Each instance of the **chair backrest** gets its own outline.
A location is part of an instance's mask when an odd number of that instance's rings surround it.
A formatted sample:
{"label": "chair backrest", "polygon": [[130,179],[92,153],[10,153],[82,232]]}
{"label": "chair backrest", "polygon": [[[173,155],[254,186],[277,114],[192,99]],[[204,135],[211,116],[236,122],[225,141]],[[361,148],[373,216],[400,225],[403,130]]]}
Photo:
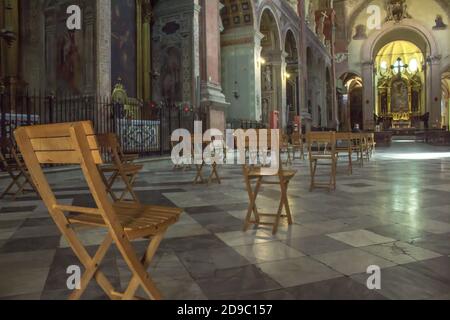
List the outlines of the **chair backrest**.
{"label": "chair backrest", "polygon": [[[105,186],[96,165],[103,163],[94,130],[91,122],[78,122],[74,123],[57,124],[23,127],[18,128],[15,132],[16,141],[19,147],[31,177],[40,195],[57,225],[61,228],[68,224],[63,212],[73,212],[101,216],[107,224],[115,230],[115,234],[123,233],[123,229],[118,222],[111,204],[108,199]],[[89,188],[97,206],[96,208],[75,207],[59,204],[41,168],[42,164],[65,164],[80,165]]]}
{"label": "chair backrest", "polygon": [[299,132],[294,132],[293,134],[292,132],[291,138],[293,145],[301,145],[303,142],[303,135]]}
{"label": "chair backrest", "polygon": [[336,150],[336,132],[309,132],[306,137],[307,137],[307,141],[308,149],[310,155],[319,154],[328,154],[326,153],[334,154]]}
{"label": "chair backrest", "polygon": [[350,152],[352,149],[352,133],[348,132],[337,132],[335,136],[336,136],[336,141],[338,150],[339,149],[348,149]]}
{"label": "chair backrest", "polygon": [[290,138],[288,134],[282,133],[284,134],[280,134],[280,147],[284,148],[289,147]]}
{"label": "chair backrest", "polygon": [[112,133],[104,133],[106,134],[101,134],[97,135],[97,140],[99,147],[102,152],[106,152],[110,156],[112,161],[117,165],[122,165],[123,153],[121,152],[121,148],[118,140],[116,134]]}

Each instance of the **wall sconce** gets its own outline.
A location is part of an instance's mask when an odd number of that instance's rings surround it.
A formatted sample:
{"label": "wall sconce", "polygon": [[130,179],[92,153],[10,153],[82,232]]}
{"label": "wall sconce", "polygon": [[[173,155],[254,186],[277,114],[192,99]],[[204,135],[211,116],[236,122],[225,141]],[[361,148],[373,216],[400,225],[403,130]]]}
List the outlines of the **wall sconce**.
{"label": "wall sconce", "polygon": [[288,79],[292,78],[291,77],[291,76],[287,71],[285,74],[285,78]]}
{"label": "wall sconce", "polygon": [[151,71],[150,73],[152,77],[154,80],[158,80],[160,77],[160,73],[154,70],[155,71]]}
{"label": "wall sconce", "polygon": [[260,56],[259,61],[261,65],[265,65],[266,64],[266,60],[262,57],[261,58]]}

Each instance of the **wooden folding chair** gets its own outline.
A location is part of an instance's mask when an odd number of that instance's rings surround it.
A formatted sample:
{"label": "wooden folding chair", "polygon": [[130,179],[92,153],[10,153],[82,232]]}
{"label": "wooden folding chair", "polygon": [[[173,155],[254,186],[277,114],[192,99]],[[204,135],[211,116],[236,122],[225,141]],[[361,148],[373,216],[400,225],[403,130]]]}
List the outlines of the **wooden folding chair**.
{"label": "wooden folding chair", "polygon": [[[179,155],[179,158],[177,163],[174,163],[173,170],[182,170],[184,171],[188,169],[191,169],[192,155],[192,151],[191,154],[190,159],[188,159],[188,155],[182,154]],[[184,141],[183,140],[181,136],[180,139],[178,142],[171,141],[171,149],[173,150],[177,144],[178,144]]]}
{"label": "wooden folding chair", "polygon": [[348,158],[348,174],[351,175],[353,174],[353,157],[352,138],[352,134],[350,133],[343,133],[339,132],[341,133],[336,133],[336,150],[338,158],[340,154],[345,154]]}
{"label": "wooden folding chair", "polygon": [[281,134],[280,139],[280,154],[285,153],[287,153],[287,158],[285,162],[285,165],[292,165],[291,149],[290,140],[289,142],[290,138],[289,135],[285,134]]}
{"label": "wooden folding chair", "polygon": [[[337,154],[336,149],[336,136],[335,132],[311,132],[307,134],[307,141],[309,154],[311,178],[311,182],[310,191],[312,191],[316,188],[326,188],[330,191],[337,189],[336,188]],[[331,166],[331,170],[329,183],[316,183],[317,166],[322,163],[322,161]]]}
{"label": "wooden folding chair", "polygon": [[[196,176],[194,180],[194,184],[210,184],[214,182],[221,184],[221,180],[220,176],[218,172],[218,165],[215,161],[211,163],[211,173],[207,179],[204,178],[203,173],[204,168],[207,164],[205,162],[203,158],[203,151],[207,144],[211,143],[203,141],[203,135],[200,140],[202,141],[201,145],[197,145],[194,134],[191,139],[192,145],[192,153],[194,156],[196,152],[201,153],[203,159],[201,164],[195,164],[196,172]],[[214,153],[218,151],[215,148]],[[223,146],[224,150],[226,148]]]}
{"label": "wooden folding chair", "polygon": [[367,143],[368,157],[370,160],[373,156],[375,152],[376,147],[375,134],[376,133],[367,133]]}
{"label": "wooden folding chair", "polygon": [[[143,169],[143,165],[133,164],[129,158],[123,158],[120,154],[120,147],[116,135],[112,133],[107,134],[101,134],[97,136],[98,142],[101,149],[107,150],[111,157],[111,163],[109,164],[99,166],[100,171],[108,192],[114,201],[124,201],[128,193],[132,197],[131,201],[138,202],[139,204],[139,200],[133,188],[136,179],[139,172]],[[119,197],[114,192],[113,187],[118,179],[121,179],[126,186]]]}
{"label": "wooden folding chair", "polygon": [[305,160],[305,157],[303,135],[299,132],[294,132],[291,136],[292,147],[293,153],[293,160],[294,162],[297,158],[296,157],[296,153],[297,151],[300,155],[299,160]]}
{"label": "wooden folding chair", "polygon": [[[243,165],[243,172],[245,183],[249,198],[249,204],[244,226],[244,232],[248,230],[251,225],[261,226],[259,225],[273,226],[272,232],[275,236],[278,230],[281,218],[287,218],[288,224],[292,226],[293,222],[288,197],[288,189],[290,181],[295,177],[297,171],[293,170],[287,170],[283,169],[281,158],[279,156],[279,166],[278,170],[275,174],[272,169],[266,167]],[[278,211],[275,213],[261,213],[258,211],[256,201],[262,185],[280,185],[281,195]],[[265,221],[261,221],[261,217],[270,217],[274,218],[274,222]],[[285,210],[285,214],[283,216],[283,209]]]}
{"label": "wooden folding chair", "polygon": [[357,160],[358,161],[359,161],[360,166],[363,167],[364,165],[364,138],[362,133],[352,133],[352,151],[355,155],[356,152]]}
{"label": "wooden folding chair", "polygon": [[[168,228],[178,220],[182,210],[177,208],[146,206],[134,203],[111,203],[107,196],[106,189],[97,166],[103,163],[94,131],[90,122],[80,122],[78,123],[56,124],[43,126],[23,127],[16,130],[15,136],[31,176],[51,216],[62,234],[67,240],[73,251],[85,268],[85,272],[81,279],[81,288],[72,292],[69,298],[75,300],[81,298],[91,280],[95,280],[110,299],[136,299],[135,294],[138,288],[142,287],[150,299],[161,299],[161,295],[147,270]],[[41,168],[41,164],[65,164],[80,165],[83,173],[95,202],[95,208],[76,207],[58,203],[56,198]],[[102,262],[113,241],[133,274],[127,290],[123,293],[117,292],[101,270]],[[78,238],[76,232],[76,226],[88,226],[101,227],[107,229],[108,233],[95,255],[91,256]],[[149,246],[143,258],[139,259],[130,241],[151,238]]]}
{"label": "wooden folding chair", "polygon": [[[9,175],[11,179],[10,183],[0,195],[0,199],[2,199],[6,196],[12,196],[13,201],[20,195],[24,194],[26,192],[37,192],[25,165],[22,160],[21,156],[16,150],[11,140],[4,138],[2,138],[0,142],[0,169],[5,172]],[[27,185],[31,188],[26,190]],[[17,190],[13,191],[14,187]],[[4,152],[3,154],[2,149]]]}

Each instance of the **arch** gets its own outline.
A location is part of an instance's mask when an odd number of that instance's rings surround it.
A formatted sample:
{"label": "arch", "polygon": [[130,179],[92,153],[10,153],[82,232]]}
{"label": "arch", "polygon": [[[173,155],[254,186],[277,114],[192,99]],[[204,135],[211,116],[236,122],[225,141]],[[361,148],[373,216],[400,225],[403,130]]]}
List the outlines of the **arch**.
{"label": "arch", "polygon": [[361,61],[364,62],[372,61],[375,53],[379,51],[382,47],[390,42],[398,40],[403,40],[407,39],[416,45],[421,49],[425,56],[432,56],[436,57],[440,55],[440,51],[438,43],[430,31],[420,23],[412,19],[406,19],[399,23],[389,22],[384,25],[381,30],[372,33],[364,43],[361,52]]}
{"label": "arch", "polygon": [[298,33],[294,32],[292,28],[290,27],[288,27],[285,31],[283,37],[282,36],[283,42],[283,47],[286,47],[288,40],[289,40],[288,37],[292,36],[293,40],[294,38],[296,48],[298,53],[298,49],[300,46],[299,40]]}
{"label": "arch", "polygon": [[275,8],[273,8],[271,3],[267,3],[269,4],[264,5],[260,12],[260,14],[257,25],[258,25],[258,30],[262,31],[262,25],[266,21],[262,20],[266,18],[271,19],[270,22],[271,27],[275,29],[277,44],[276,48],[280,48],[279,49],[283,48],[282,38],[281,37],[281,33],[280,22],[278,21]]}

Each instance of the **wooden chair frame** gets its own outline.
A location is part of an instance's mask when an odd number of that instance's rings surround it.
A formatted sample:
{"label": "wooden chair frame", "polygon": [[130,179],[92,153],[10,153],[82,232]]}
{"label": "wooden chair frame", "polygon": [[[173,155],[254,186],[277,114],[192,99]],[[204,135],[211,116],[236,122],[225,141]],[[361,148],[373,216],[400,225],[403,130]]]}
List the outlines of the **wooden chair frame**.
{"label": "wooden chair frame", "polygon": [[[1,145],[2,149],[7,150],[9,157],[4,155],[0,148],[0,168],[6,172],[11,178],[11,182],[0,195],[0,200],[8,196],[12,196],[12,201],[16,200],[18,196],[23,194],[26,192],[33,192],[37,193],[36,189],[27,170],[27,169],[20,156],[15,149],[13,144],[11,140],[2,139]],[[32,189],[26,189],[27,185]],[[12,191],[14,187],[16,187],[16,191]]]}
{"label": "wooden chair frame", "polygon": [[336,133],[336,139],[337,143],[339,141],[345,145],[343,146],[336,145],[336,150],[338,158],[339,159],[339,154],[343,154],[347,155],[348,159],[348,174],[351,175],[353,174],[353,157],[352,138],[352,134],[350,133]]}
{"label": "wooden chair frame", "polygon": [[[335,132],[311,132],[307,134],[307,140],[309,156],[311,180],[310,189],[311,193],[316,188],[325,188],[331,191],[336,190],[337,161],[336,142],[336,136]],[[317,168],[321,161],[327,161],[330,166],[331,166],[330,179],[329,183],[317,183],[316,180]]]}
{"label": "wooden chair frame", "polygon": [[281,134],[280,141],[280,155],[285,152],[286,154],[287,152],[287,158],[285,162],[284,163],[286,166],[294,164],[293,163],[293,159],[291,153],[292,147],[290,143],[290,139],[289,135],[285,134]]}
{"label": "wooden chair frame", "polygon": [[[133,164],[131,158],[122,158],[120,151],[120,147],[116,135],[112,133],[102,134],[97,136],[98,141],[101,148],[106,150],[110,153],[112,162],[111,164],[103,165],[99,167],[101,173],[108,192],[114,201],[124,201],[128,193],[131,197],[131,201],[139,203],[139,199],[133,188],[135,182],[139,173],[143,169],[143,165]],[[115,193],[113,188],[119,178],[120,178],[126,186],[119,197]],[[107,174],[111,174],[108,178]]]}
{"label": "wooden chair frame", "polygon": [[352,150],[355,155],[356,152],[357,161],[359,162],[360,166],[360,167],[364,167],[364,137],[362,133],[352,133]]}
{"label": "wooden chair frame", "polygon": [[293,155],[293,160],[294,162],[297,158],[296,157],[296,152],[299,152],[300,154],[299,160],[305,160],[304,143],[304,139],[303,135],[299,132],[294,132],[291,136],[292,145]]}
{"label": "wooden chair frame", "polygon": [[[249,199],[249,204],[244,225],[244,232],[248,230],[251,225],[273,226],[272,232],[275,236],[278,230],[281,218],[286,218],[289,225],[293,224],[292,216],[288,198],[288,190],[289,184],[296,174],[298,172],[294,170],[285,170],[282,165],[281,156],[279,158],[279,168],[276,174],[273,173],[272,169],[259,166],[253,166],[243,165],[243,173],[247,192]],[[279,206],[276,213],[262,213],[258,211],[256,201],[262,185],[280,185],[281,194]],[[265,218],[270,217],[274,218],[274,222],[261,221],[261,217]],[[278,180],[274,182],[273,177]],[[285,213],[283,216],[283,210],[284,209]]]}
{"label": "wooden chair frame", "polygon": [[[91,122],[82,123],[60,124],[44,126],[22,127],[15,131],[16,139],[32,178],[51,216],[73,251],[85,268],[85,272],[81,279],[81,288],[72,292],[69,299],[76,300],[81,298],[91,280],[95,280],[110,299],[139,299],[134,295],[141,286],[150,299],[161,299],[161,295],[147,270],[168,227],[178,221],[181,209],[173,208],[142,206],[135,203],[120,203],[112,204],[108,199],[106,189],[97,166],[103,163]],[[56,198],[41,169],[41,164],[80,164],[97,208],[74,207],[58,203]],[[133,274],[128,289],[123,293],[117,292],[101,270],[101,264],[113,241]],[[94,256],[91,256],[78,238],[74,228],[76,225],[93,226],[106,228],[108,232]],[[130,241],[140,238],[151,238],[149,246],[144,256],[139,259]]]}
{"label": "wooden chair frame", "polygon": [[[202,136],[202,159],[203,159],[202,164],[195,164],[196,174],[193,184],[210,184],[214,182],[221,184],[221,178],[218,171],[218,165],[215,161],[211,165],[211,173],[207,179],[204,178],[203,171],[206,165],[207,165],[203,158],[203,148],[210,142],[204,142]],[[194,135],[191,140],[192,146],[192,155],[195,155],[195,152],[201,150],[196,150],[197,146],[195,145],[196,141]],[[224,144],[223,147],[224,157],[226,154],[226,149]],[[213,151],[216,152],[216,150]]]}

